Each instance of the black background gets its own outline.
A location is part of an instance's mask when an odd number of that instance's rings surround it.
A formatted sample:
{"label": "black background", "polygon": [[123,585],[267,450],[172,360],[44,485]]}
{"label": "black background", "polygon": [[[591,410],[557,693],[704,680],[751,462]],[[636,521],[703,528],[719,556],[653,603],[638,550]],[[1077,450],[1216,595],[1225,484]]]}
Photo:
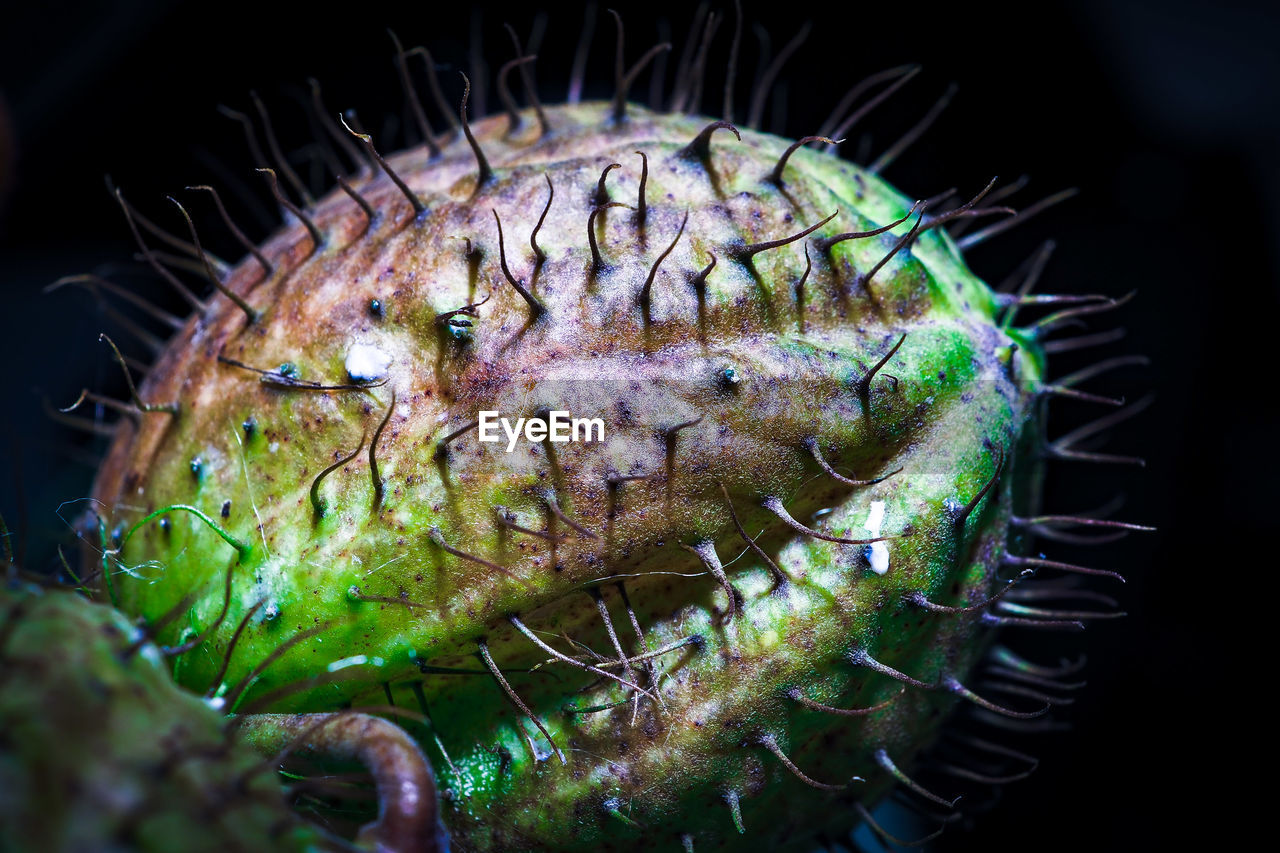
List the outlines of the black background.
{"label": "black background", "polygon": [[[1155,364],[1096,386],[1134,399],[1153,389],[1156,404],[1117,432],[1112,448],[1148,457],[1146,472],[1077,465],[1053,469],[1047,508],[1068,513],[1126,495],[1120,517],[1158,524],[1162,531],[1084,556],[1131,578],[1117,593],[1130,616],[1069,639],[1089,655],[1088,684],[1071,712],[1075,730],[1033,743],[1043,767],[1031,780],[1011,786],[972,830],[945,835],[936,850],[1125,849],[1191,842],[1212,825],[1224,838],[1236,830],[1231,762],[1260,746],[1238,709],[1249,697],[1223,675],[1228,662],[1249,654],[1243,626],[1266,619],[1253,584],[1272,567],[1262,556],[1271,502],[1275,332],[1280,181],[1280,13],[1259,3],[1043,2],[995,14],[967,5],[748,3],[747,15],[770,29],[777,48],[808,18],[817,27],[787,73],[787,134],[813,133],[843,89],[866,73],[903,62],[923,62],[925,73],[863,126],[877,154],[955,81],[960,95],[929,134],[886,172],[904,191],[923,198],[953,185],[969,195],[993,176],[1033,176],[1021,204],[1071,185],[1082,195],[969,255],[977,272],[996,282],[1050,235],[1059,245],[1040,292],[1139,292],[1135,302],[1092,328],[1124,325],[1128,337],[1098,354],[1145,353]],[[382,117],[402,111],[385,26],[395,27],[407,44],[427,43],[452,70],[466,59],[468,4],[329,8],[237,2],[188,5],[136,1],[111,4],[59,3],[8,9],[0,39],[0,89],[7,99],[20,150],[0,225],[0,442],[0,507],[23,540],[30,565],[45,566],[65,531],[54,509],[88,492],[95,444],[50,423],[40,412],[41,395],[63,406],[85,385],[120,393],[119,377],[95,337],[108,323],[83,294],[39,294],[56,277],[127,260],[133,247],[102,181],[107,172],[152,217],[181,228],[162,197],[195,182],[224,182],[209,157],[257,188],[237,127],[215,113],[219,102],[248,111],[251,87],[263,93],[288,149],[307,142],[288,89],[319,76],[331,109],[355,107],[380,140],[396,139]],[[562,99],[580,14],[575,5],[554,6],[538,70],[544,101]],[[655,41],[656,14],[667,14],[682,38],[688,13],[672,3],[616,3],[628,22],[629,59]],[[505,19],[527,34],[533,5],[481,3],[487,50],[506,59]],[[589,93],[609,94],[613,31],[602,18],[589,68]],[[728,31],[723,30],[704,110],[717,116]],[[1099,413],[1081,404],[1054,404],[1064,428]],[[754,70],[755,36],[746,29],[740,89],[747,92]],[[251,212],[237,204],[236,216],[258,237]],[[459,90],[451,69],[443,75],[451,99]],[[234,259],[232,247],[210,235],[209,242]],[[204,232],[222,230],[206,216]]]}

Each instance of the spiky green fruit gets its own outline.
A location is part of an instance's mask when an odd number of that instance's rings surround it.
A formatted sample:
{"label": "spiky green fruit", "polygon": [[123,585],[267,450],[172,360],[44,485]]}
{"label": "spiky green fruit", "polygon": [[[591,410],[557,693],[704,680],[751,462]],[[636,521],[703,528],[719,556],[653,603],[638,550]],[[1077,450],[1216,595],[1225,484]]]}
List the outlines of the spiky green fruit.
{"label": "spiky green fruit", "polygon": [[[617,123],[605,104],[548,108],[546,135],[531,116],[513,133],[502,116],[476,124],[483,163],[461,137],[434,160],[419,148],[389,159],[422,211],[383,173],[367,170],[354,184],[373,221],[349,195],[334,191],[261,247],[271,269],[248,257],[224,281],[245,306],[218,296],[171,341],[140,391],[150,409],[117,437],[94,490],[109,512],[105,567],[110,597],[129,612],[154,620],[196,589],[203,593],[166,632],[174,643],[208,629],[223,608],[222,577],[232,577],[230,612],[202,649],[178,661],[178,680],[221,697],[228,711],[331,709],[346,704],[423,704],[434,724],[428,744],[447,802],[443,816],[459,849],[625,849],[693,842],[697,849],[805,845],[817,834],[845,832],[906,771],[935,734],[989,640],[985,602],[1010,582],[1011,513],[1033,505],[1043,353],[1036,339],[999,322],[1004,304],[968,269],[945,230],[877,176],[822,152],[801,148],[776,172],[789,140],[634,107]],[[554,409],[605,422],[605,441],[480,443],[474,424],[483,409],[521,418]]]}
{"label": "spiky green fruit", "polygon": [[0,582],[0,848],[9,851],[250,851],[332,850],[336,848],[291,812],[263,758],[239,740],[224,718],[195,697],[175,686],[160,649],[118,612],[69,591],[36,587],[7,580]]}

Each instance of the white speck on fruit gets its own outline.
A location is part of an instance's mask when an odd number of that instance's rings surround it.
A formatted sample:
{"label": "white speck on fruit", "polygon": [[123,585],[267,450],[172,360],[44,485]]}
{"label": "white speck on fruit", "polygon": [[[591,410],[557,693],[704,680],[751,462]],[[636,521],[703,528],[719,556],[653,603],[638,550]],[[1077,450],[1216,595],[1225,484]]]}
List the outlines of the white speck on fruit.
{"label": "white speck on fruit", "polygon": [[369,382],[381,380],[386,377],[391,361],[391,355],[371,344],[355,343],[348,350],[345,361],[345,367],[349,377],[354,382]]}
{"label": "white speck on fruit", "polygon": [[385,665],[385,661],[382,657],[368,656],[362,654],[341,659],[330,663],[326,669],[330,672],[336,672],[352,666],[369,665],[380,667]]}
{"label": "white speck on fruit", "polygon": [[554,753],[551,749],[542,745],[538,739],[531,739],[529,743],[532,743],[534,749],[535,761],[538,762],[547,761]]}
{"label": "white speck on fruit", "polygon": [[[867,547],[867,555],[872,571],[879,575],[884,575],[889,569],[889,555],[886,543],[882,542],[874,542]],[[885,515],[885,501],[872,501],[871,509],[864,527],[869,533],[871,537],[877,537],[881,535],[881,530]]]}

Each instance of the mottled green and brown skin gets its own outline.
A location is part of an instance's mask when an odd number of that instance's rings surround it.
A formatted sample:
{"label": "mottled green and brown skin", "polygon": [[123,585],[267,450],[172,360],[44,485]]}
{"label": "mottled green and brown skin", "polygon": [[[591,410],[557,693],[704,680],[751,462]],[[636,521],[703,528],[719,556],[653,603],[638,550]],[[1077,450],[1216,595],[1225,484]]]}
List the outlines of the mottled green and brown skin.
{"label": "mottled green and brown skin", "polygon": [[[301,223],[285,228],[263,247],[275,274],[246,258],[226,281],[260,315],[253,321],[221,295],[177,335],[140,390],[147,403],[179,403],[179,413],[149,412],[119,434],[94,489],[123,545],[111,555],[111,595],[127,611],[156,618],[198,586],[206,592],[170,631],[174,640],[203,631],[221,611],[224,572],[235,577],[230,614],[206,646],[179,661],[178,680],[204,690],[222,667],[234,629],[251,610],[219,692],[235,710],[330,710],[346,702],[411,704],[420,688],[435,726],[426,746],[439,776],[445,820],[458,849],[669,849],[687,835],[698,849],[759,848],[847,830],[894,782],[873,756],[879,748],[908,771],[957,697],[941,685],[965,677],[987,642],[980,613],[932,614],[906,599],[915,592],[944,605],[976,605],[1004,585],[1011,507],[1034,492],[1034,464],[1022,449],[1035,435],[1043,356],[1035,341],[999,325],[994,294],[968,270],[942,228],[926,231],[864,279],[916,221],[824,250],[814,239],[882,227],[906,216],[912,204],[878,178],[834,157],[802,148],[789,160],[781,187],[765,179],[789,141],[756,132],[716,130],[705,153],[686,149],[709,120],[631,110],[622,124],[597,103],[548,109],[550,133],[540,137],[532,116],[510,137],[505,116],[475,125],[493,177],[477,187],[476,158],[460,137],[434,162],[417,149],[389,159],[428,209],[421,217],[383,173],[368,173],[355,186],[380,214],[373,223],[340,191],[308,211],[326,238],[318,248]],[[473,429],[441,444],[485,408],[525,417],[547,407],[606,420],[606,443],[481,445]],[[864,545],[824,541],[788,528],[767,503],[827,535],[862,541],[873,501],[884,501],[889,571],[872,572]],[[343,365],[352,344],[372,345],[392,359],[385,381],[354,389]],[[645,693],[557,661],[514,628],[524,624],[546,644],[645,689]],[[477,654],[484,649],[550,735],[551,742],[514,706]],[[228,360],[270,371],[285,363],[328,390],[283,386]],[[608,206],[594,218],[601,265],[594,264],[587,231],[601,173],[609,163]],[[503,276],[494,211],[501,217],[507,266],[546,310],[537,313]],[[684,546],[714,547],[740,602]],[[127,532],[148,514],[173,505],[195,506],[242,546],[237,551],[194,514],[176,509]],[[845,477],[886,480],[856,489],[824,473],[807,448],[812,441]],[[836,214],[806,238],[747,257],[742,247],[790,236]],[[937,689],[910,688],[858,661],[859,653]],[[731,511],[788,578],[782,585],[735,527]],[[838,716],[800,704],[801,698],[846,708],[886,705],[863,717]],[[362,444],[366,449],[320,482],[318,515],[309,494],[318,473]],[[394,408],[375,446],[382,495],[376,492],[367,449],[394,397]],[[436,318],[485,299],[466,328]],[[546,259],[539,264],[528,240],[548,200],[548,178],[555,194],[536,240]],[[812,779],[843,790],[812,790],[775,755],[780,752]],[[999,484],[957,525],[959,511],[997,474]],[[648,157],[644,213],[638,209],[641,151]],[[748,834],[739,834],[726,799],[739,801]],[[671,244],[684,228],[641,299],[653,263]],[[629,658],[699,637],[639,664]],[[591,591],[599,591],[613,623],[607,628]]]}
{"label": "mottled green and brown skin", "polygon": [[68,590],[40,588],[6,578],[0,581],[0,847],[7,851],[183,851],[328,851],[341,849],[293,814],[262,757],[238,738],[225,719],[198,698],[176,686],[159,649],[117,611]]}

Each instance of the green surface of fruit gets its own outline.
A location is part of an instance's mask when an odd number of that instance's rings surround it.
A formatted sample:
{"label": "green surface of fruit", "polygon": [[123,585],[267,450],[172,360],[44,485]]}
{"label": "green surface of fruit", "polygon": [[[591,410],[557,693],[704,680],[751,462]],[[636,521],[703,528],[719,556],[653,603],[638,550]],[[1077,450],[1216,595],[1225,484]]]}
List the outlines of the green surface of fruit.
{"label": "green surface of fruit", "polygon": [[[502,115],[475,123],[484,166],[462,136],[433,159],[421,148],[387,158],[423,208],[419,214],[384,171],[369,168],[351,183],[376,214],[335,190],[262,246],[271,270],[249,256],[224,280],[249,311],[218,295],[175,336],[139,392],[155,409],[122,426],[94,489],[105,507],[107,594],[127,612],[154,620],[199,590],[163,639],[182,643],[216,622],[230,572],[230,611],[205,644],[177,661],[178,682],[217,695],[226,711],[321,711],[390,701],[430,713],[424,744],[440,780],[443,816],[457,849],[584,849],[805,847],[817,832],[845,833],[931,742],[990,637],[979,606],[1009,582],[1010,516],[1034,505],[1043,353],[1034,339],[1000,322],[1004,304],[969,269],[937,220],[871,173],[817,149],[799,148],[774,172],[790,140],[633,107],[616,123],[603,103],[548,108],[546,134],[530,112],[514,131]],[[604,421],[603,441],[478,441],[480,411],[529,418],[553,409]]]}

